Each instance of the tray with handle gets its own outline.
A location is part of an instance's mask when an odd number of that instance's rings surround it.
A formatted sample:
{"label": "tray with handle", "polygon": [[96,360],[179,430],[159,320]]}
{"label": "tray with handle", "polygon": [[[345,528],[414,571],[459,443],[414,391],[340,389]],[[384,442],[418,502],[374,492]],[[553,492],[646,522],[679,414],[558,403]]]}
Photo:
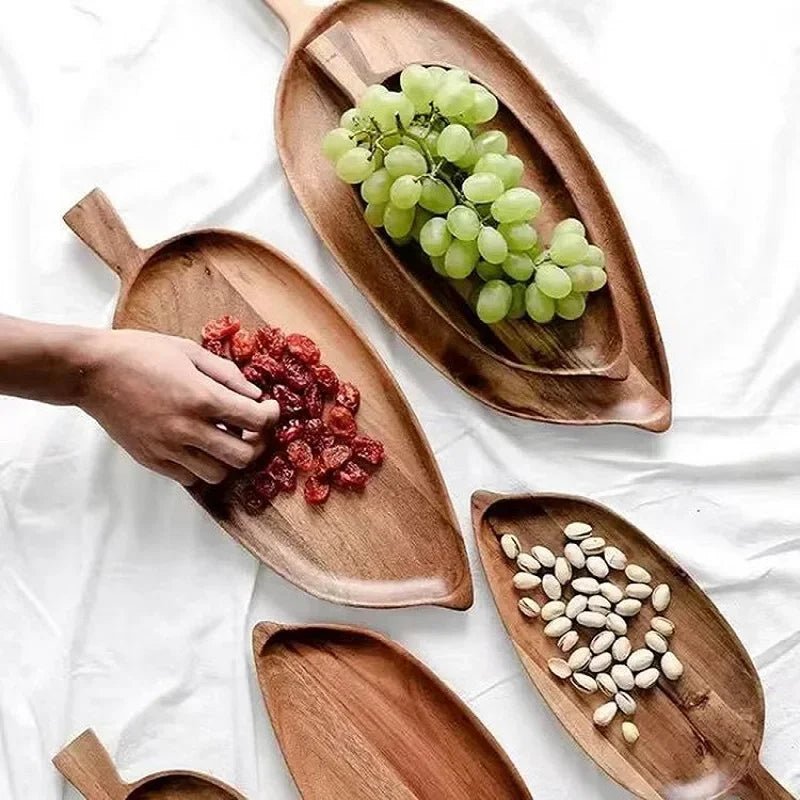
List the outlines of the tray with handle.
{"label": "tray with handle", "polygon": [[379,356],[328,294],[283,254],[249,236],[219,229],[190,232],[146,249],[138,247],[104,194],[95,189],[65,215],[65,221],[120,277],[121,287],[113,322],[114,327],[138,328],[197,339],[205,321],[230,312],[252,330],[268,322],[313,336],[329,365],[361,387],[360,427],[385,442],[387,459],[362,496],[338,493],[321,510],[304,503],[301,492],[279,495],[261,516],[250,516],[235,504],[219,504],[214,491],[192,489],[193,495],[227,532],[264,563],[302,589],[332,602],[373,607],[395,607],[430,604],[463,610],[472,604],[472,581],[459,527],[432,452],[403,394]]}
{"label": "tray with handle", "polygon": [[[345,271],[396,330],[436,368],[477,399],[501,411],[525,418],[574,424],[625,423],[656,431],[666,430],[671,420],[671,392],[667,365],[658,326],[633,248],[608,190],[580,140],[552,100],[509,49],[472,17],[440,0],[342,0],[325,9],[311,9],[297,0],[265,0],[282,18],[290,32],[290,49],[276,100],[276,134],[279,152],[288,178],[307,216]],[[563,216],[580,216],[594,241],[607,253],[609,288],[598,294],[579,323],[558,323],[549,327],[514,320],[490,327],[479,322],[459,291],[415,258],[411,247],[399,251],[364,222],[360,200],[350,187],[341,182],[319,152],[322,138],[369,82],[392,81],[408,63],[459,65],[498,95],[502,106],[494,125],[508,133],[510,148],[526,162],[528,182],[545,200],[540,227],[545,234]]]}
{"label": "tray with handle", "polygon": [[[472,497],[473,524],[482,564],[500,616],[525,670],[545,701],[580,746],[615,781],[643,800],[708,800],[736,795],[744,800],[792,800],[792,796],[761,766],[759,755],[764,729],[764,696],[756,670],[739,639],[705,593],[677,563],[642,532],[609,509],[585,498],[555,494],[501,495],[479,490]],[[569,522],[588,522],[596,535],[622,550],[630,561],[653,573],[654,584],[665,580],[673,589],[667,617],[676,625],[671,645],[686,670],[676,683],[661,677],[655,688],[647,692],[635,690],[638,707],[632,720],[641,728],[641,738],[632,747],[623,740],[618,724],[599,730],[593,723],[593,710],[607,699],[600,692],[587,696],[550,673],[547,659],[561,655],[554,640],[546,637],[538,620],[529,620],[520,613],[517,604],[523,593],[535,597],[542,592],[520,593],[510,582],[516,569],[501,550],[498,537],[507,532],[517,536],[524,552],[539,543],[560,554],[566,541],[563,530]],[[644,612],[630,626],[634,649],[648,627]]]}

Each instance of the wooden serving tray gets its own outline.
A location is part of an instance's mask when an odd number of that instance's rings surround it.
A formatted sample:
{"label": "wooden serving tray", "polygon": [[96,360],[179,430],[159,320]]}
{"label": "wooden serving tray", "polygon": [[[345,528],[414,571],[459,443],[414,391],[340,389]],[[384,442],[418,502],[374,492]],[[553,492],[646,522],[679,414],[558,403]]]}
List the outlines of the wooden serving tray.
{"label": "wooden serving tray", "polygon": [[290,771],[304,800],[530,800],[531,796],[507,756],[471,711],[434,673],[392,640],[366,629],[331,625],[284,626],[265,621],[254,628],[253,641],[258,679],[269,716]]}
{"label": "wooden serving tray", "polygon": [[148,776],[130,784],[123,781],[107,752],[93,731],[89,729],[76,738],[53,758],[53,763],[66,779],[88,800],[247,800],[240,793],[213,778],[194,772],[178,771],[162,772]]}
{"label": "wooden serving tray", "polygon": [[[483,566],[499,613],[523,665],[539,692],[571,735],[612,779],[644,800],[708,800],[733,794],[747,800],[792,800],[790,796],[760,764],[758,755],[764,731],[764,698],[758,675],[742,643],[710,600],[685,571],[642,532],[606,507],[584,498],[556,494],[500,495],[479,491],[472,498],[474,530]],[[516,570],[500,549],[499,536],[507,532],[517,535],[525,551],[540,543],[559,553],[565,544],[563,527],[571,521],[588,522],[596,534],[626,552],[628,559],[650,571],[656,583],[666,581],[672,588],[672,601],[666,614],[677,626],[671,644],[686,670],[676,684],[662,679],[650,692],[635,690],[638,707],[634,719],[643,734],[633,748],[623,741],[618,723],[601,731],[593,725],[592,712],[607,699],[599,693],[587,696],[550,674],[547,659],[560,655],[553,639],[544,636],[541,625],[524,617],[516,606],[521,593],[514,589],[510,580]],[[629,623],[629,635],[636,648],[649,626],[644,613]],[[525,593],[545,602],[544,594],[539,590]]]}
{"label": "wooden serving tray", "polygon": [[212,491],[192,490],[193,495],[231,536],[278,573],[309,593],[334,602],[371,607],[396,607],[429,604],[464,610],[472,604],[471,576],[458,524],[430,448],[408,403],[381,359],[328,294],[283,254],[248,236],[219,229],[192,232],[143,250],[134,243],[117,213],[100,190],[94,190],[65,215],[65,222],[120,276],[121,286],[113,327],[139,328],[197,339],[205,321],[230,312],[252,330],[268,322],[311,335],[321,347],[326,362],[362,390],[359,427],[385,443],[387,459],[362,496],[335,492],[322,509],[305,504],[302,493],[281,494],[261,516],[250,516],[237,506],[220,506]]}
{"label": "wooden serving tray", "polygon": [[[285,172],[307,216],[345,271],[395,329],[437,369],[479,400],[501,411],[525,418],[573,424],[624,423],[663,432],[671,423],[671,392],[666,358],[654,313],[630,240],[601,176],[575,133],[546,92],[507,47],[470,16],[441,0],[342,0],[323,10],[311,9],[296,0],[264,0],[281,16],[290,32],[291,47],[276,99],[276,137]],[[546,327],[524,322],[507,322],[491,327],[479,322],[458,291],[405,249],[401,253],[363,221],[361,202],[352,188],[341,182],[321,154],[320,141],[367,82],[394,80],[404,66],[414,62],[461,66],[496,93],[502,106],[494,125],[507,133],[511,148],[527,164],[525,183],[539,192],[545,202],[537,225],[547,237],[556,221],[568,215],[582,218],[591,237],[607,254],[609,289],[593,295],[588,311],[578,323],[558,323]]]}

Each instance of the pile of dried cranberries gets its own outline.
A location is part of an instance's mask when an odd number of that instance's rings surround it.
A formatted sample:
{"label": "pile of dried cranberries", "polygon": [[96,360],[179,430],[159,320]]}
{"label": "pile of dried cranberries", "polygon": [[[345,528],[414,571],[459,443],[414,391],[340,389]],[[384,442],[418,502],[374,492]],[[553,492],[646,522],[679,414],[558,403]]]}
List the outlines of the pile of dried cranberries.
{"label": "pile of dried cranberries", "polygon": [[359,491],[365,487],[372,474],[384,461],[383,443],[358,433],[355,417],[360,405],[360,391],[351,383],[341,382],[332,368],[320,362],[321,352],[313,340],[299,333],[284,334],[280,328],[267,326],[252,332],[242,329],[239,321],[226,315],[205,325],[202,332],[203,346],[211,352],[234,361],[247,379],[261,388],[265,397],[273,397],[280,406],[280,419],[274,430],[268,434],[266,453],[257,466],[238,478],[237,494],[247,511],[252,514],[260,513],[280,492],[292,493],[296,490],[298,472],[307,474],[304,486],[304,498],[310,504],[325,504],[332,486],[342,490]]}

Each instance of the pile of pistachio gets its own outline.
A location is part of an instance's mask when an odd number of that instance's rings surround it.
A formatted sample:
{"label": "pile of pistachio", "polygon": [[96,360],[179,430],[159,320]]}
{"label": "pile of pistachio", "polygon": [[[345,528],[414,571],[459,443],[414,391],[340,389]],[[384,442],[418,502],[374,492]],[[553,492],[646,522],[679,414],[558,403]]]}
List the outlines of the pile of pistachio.
{"label": "pile of pistachio", "polygon": [[[670,649],[670,640],[675,630],[674,624],[664,615],[671,603],[671,588],[664,582],[652,588],[653,578],[645,568],[629,562],[625,553],[593,533],[591,525],[583,522],[571,522],[563,529],[567,542],[559,556],[543,545],[535,545],[530,552],[523,552],[518,538],[510,533],[501,534],[501,549],[518,569],[511,582],[518,592],[542,591],[548,600],[542,605],[529,595],[523,595],[518,602],[519,611],[527,618],[540,618],[545,622],[544,635],[557,640],[558,649],[566,656],[548,659],[549,670],[558,678],[569,681],[578,692],[590,694],[600,691],[611,699],[598,707],[592,715],[596,726],[603,728],[612,723],[618,712],[629,719],[635,714],[637,703],[630,692],[635,689],[646,690],[652,688],[662,676],[676,682],[683,674],[684,666]],[[652,617],[641,648],[634,649],[627,635],[629,621],[638,615],[648,598],[657,615]],[[630,746],[639,739],[639,729],[630,719],[622,722],[622,736]],[[624,588],[612,580],[615,572],[624,578]],[[582,643],[579,628],[584,629],[590,637]]]}

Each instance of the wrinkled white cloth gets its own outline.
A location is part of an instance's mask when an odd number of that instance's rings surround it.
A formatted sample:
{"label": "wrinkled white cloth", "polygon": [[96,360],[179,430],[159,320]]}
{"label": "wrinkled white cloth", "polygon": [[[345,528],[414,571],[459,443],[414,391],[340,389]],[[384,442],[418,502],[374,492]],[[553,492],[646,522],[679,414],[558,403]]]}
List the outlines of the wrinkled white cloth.
{"label": "wrinkled white cloth", "polygon": [[272,107],[287,40],[277,19],[256,0],[29,0],[0,7],[0,244],[0,310],[41,320],[107,325],[117,289],[114,276],[63,226],[60,215],[96,184],[105,189],[143,245],[204,224],[235,228],[266,239],[296,259],[357,318],[404,388],[433,446],[465,533],[476,582],[476,605],[467,614],[438,609],[377,612],[340,608],[307,596],[259,565],[177,487],[141,469],[79,411],[0,399],[0,799],[49,800],[77,797],[49,764],[53,753],[87,726],[94,726],[128,780],[159,769],[191,768],[212,773],[252,798],[290,799],[297,796],[274,740],[254,678],[249,633],[258,620],[352,622],[385,631],[427,662],[469,704],[506,749],[536,798],[626,798],[576,747],[527,680],[496,615],[472,542],[467,503],[474,488],[560,490],[596,497],[627,517],[670,551],[695,577],[732,624],[758,666],[768,709],[762,759],[785,786],[800,796],[800,360],[800,259],[795,239],[800,205],[800,7],[791,0],[724,4],[704,0],[640,3],[629,0],[463,0],[462,4],[508,42],[546,86],[577,129],[608,182],[637,248],[666,344],[674,385],[675,423],[663,437],[625,428],[565,428],[509,419],[484,408],[451,385],[392,333],[336,265],[305,220],[284,178],[274,145]]}

